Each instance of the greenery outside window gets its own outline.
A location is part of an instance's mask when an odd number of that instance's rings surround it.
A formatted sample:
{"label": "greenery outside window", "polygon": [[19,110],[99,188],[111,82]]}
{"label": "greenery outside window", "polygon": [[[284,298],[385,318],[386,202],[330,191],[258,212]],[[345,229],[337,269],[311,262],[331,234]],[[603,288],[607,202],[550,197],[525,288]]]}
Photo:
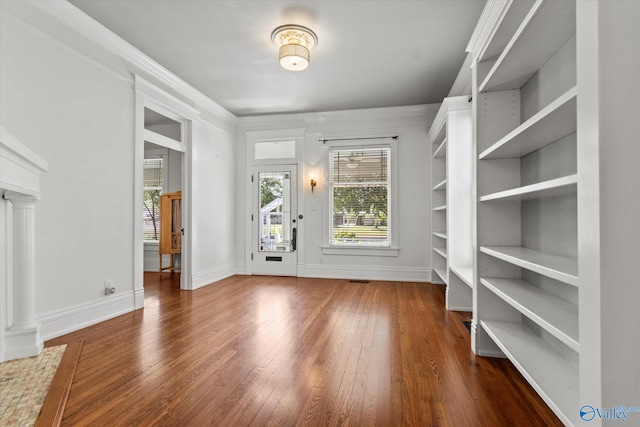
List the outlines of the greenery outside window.
{"label": "greenery outside window", "polygon": [[143,201],[144,205],[143,214],[143,240],[149,242],[155,242],[159,241],[160,225],[160,198],[163,193],[163,166],[164,160],[161,156],[157,158],[148,158],[144,159],[144,178]]}
{"label": "greenery outside window", "polygon": [[388,248],[392,245],[390,216],[391,186],[391,149],[387,147],[377,147],[375,148],[336,149],[329,151],[329,213],[329,245],[345,247],[367,247]]}

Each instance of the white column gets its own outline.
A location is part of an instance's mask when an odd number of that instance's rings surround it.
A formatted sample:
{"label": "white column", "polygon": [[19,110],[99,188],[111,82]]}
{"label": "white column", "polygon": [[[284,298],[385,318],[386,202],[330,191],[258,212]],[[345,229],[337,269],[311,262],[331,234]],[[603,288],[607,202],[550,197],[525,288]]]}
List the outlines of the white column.
{"label": "white column", "polygon": [[7,351],[9,358],[27,357],[39,354],[44,344],[40,336],[40,324],[36,321],[35,298],[35,205],[38,199],[28,195],[10,192],[6,192],[4,198],[10,201],[13,207],[12,214],[12,240],[11,255],[13,268],[12,272],[13,280],[8,286],[12,286],[13,302],[12,318],[5,336],[7,340]]}

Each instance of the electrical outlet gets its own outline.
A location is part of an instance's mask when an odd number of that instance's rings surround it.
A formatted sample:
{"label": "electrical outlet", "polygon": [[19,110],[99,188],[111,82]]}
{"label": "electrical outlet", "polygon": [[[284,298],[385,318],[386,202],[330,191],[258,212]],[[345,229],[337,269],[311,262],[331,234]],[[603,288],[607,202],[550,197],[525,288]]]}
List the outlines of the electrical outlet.
{"label": "electrical outlet", "polygon": [[113,287],[113,281],[111,280],[106,280],[104,283],[105,290],[104,288],[105,295],[110,295],[115,293],[115,287]]}

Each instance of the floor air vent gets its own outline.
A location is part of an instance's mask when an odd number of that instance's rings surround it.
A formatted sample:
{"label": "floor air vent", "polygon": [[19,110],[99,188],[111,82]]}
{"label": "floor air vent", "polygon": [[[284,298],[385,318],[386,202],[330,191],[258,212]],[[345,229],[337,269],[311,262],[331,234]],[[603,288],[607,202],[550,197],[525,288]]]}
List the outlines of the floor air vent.
{"label": "floor air vent", "polygon": [[471,333],[471,322],[469,321],[464,321],[462,322],[469,333]]}

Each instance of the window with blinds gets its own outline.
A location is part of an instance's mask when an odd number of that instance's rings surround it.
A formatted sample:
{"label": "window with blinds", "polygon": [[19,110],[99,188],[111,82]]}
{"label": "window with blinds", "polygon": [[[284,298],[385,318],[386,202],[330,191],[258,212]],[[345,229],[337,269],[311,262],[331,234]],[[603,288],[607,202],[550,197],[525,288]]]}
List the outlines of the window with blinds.
{"label": "window with blinds", "polygon": [[163,191],[163,158],[151,158],[149,159],[144,159],[144,183],[143,196],[144,200],[143,219],[143,240],[148,241],[158,241],[160,230],[160,197]]}
{"label": "window with blinds", "polygon": [[364,149],[347,149],[333,150],[329,152],[330,191],[330,245],[391,247],[391,231],[389,226],[390,178],[390,148],[366,148]]}

